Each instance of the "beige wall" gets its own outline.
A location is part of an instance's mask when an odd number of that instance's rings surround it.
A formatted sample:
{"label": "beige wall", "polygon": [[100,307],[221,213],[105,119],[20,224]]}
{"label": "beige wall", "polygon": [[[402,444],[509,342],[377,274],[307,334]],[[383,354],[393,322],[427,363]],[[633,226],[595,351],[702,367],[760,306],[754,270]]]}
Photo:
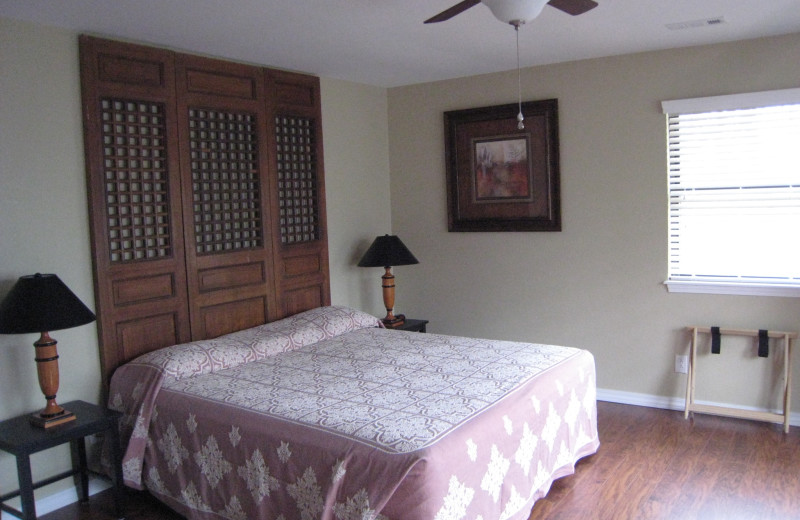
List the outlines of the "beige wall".
{"label": "beige wall", "polygon": [[[4,296],[19,276],[38,271],[56,273],[90,308],[94,308],[82,142],[77,33],[0,18],[0,296]],[[379,274],[354,267],[356,257],[363,252],[375,236],[389,231],[388,131],[386,89],[322,79],[324,141],[333,301],[361,308],[380,307]],[[36,335],[0,335],[0,420],[43,407],[44,401],[37,382],[32,344]],[[95,324],[53,333],[59,344],[61,376],[59,403],[77,399],[97,402],[101,383]],[[34,456],[34,478],[44,478],[69,468],[68,449],[57,449]],[[15,458],[0,452],[0,490],[16,489]],[[38,499],[70,485],[68,479],[37,493]]]}
{"label": "beige wall", "polygon": [[322,78],[322,103],[327,207],[332,303],[347,305],[381,315],[382,303],[380,288],[382,269],[359,268],[355,265],[376,236],[391,232],[389,185],[387,98],[385,89],[332,79]]}
{"label": "beige wall", "polygon": [[[671,51],[646,53],[533,68],[522,70],[523,100],[558,98],[559,110],[563,232],[555,233],[447,233],[443,122],[443,111],[515,102],[517,91],[516,71],[512,72],[389,89],[389,124],[393,228],[420,260],[420,265],[399,268],[398,310],[432,320],[428,331],[578,346],[591,350],[597,359],[598,385],[610,398],[667,404],[684,395],[685,376],[674,374],[674,356],[688,348],[682,327],[691,324],[790,330],[800,330],[800,301],[796,298],[697,295],[668,293],[662,283],[666,276],[667,238],[667,197],[664,117],[660,112],[660,100],[796,87],[800,76],[800,33],[790,36]],[[774,394],[774,362],[752,359],[753,349],[727,348],[723,341],[723,355],[704,367],[697,399],[765,406]],[[800,410],[800,366],[794,371],[795,411]]]}
{"label": "beige wall", "polygon": [[[94,309],[88,234],[88,218],[83,162],[77,44],[73,34],[0,19],[0,293],[4,296],[19,276],[35,272],[56,273],[90,308]],[[43,408],[44,399],[38,387],[32,344],[37,335],[0,335],[0,419]],[[73,329],[54,332],[52,336],[59,341],[60,389],[59,402],[80,399],[97,402],[99,387],[99,361],[95,326],[88,325]],[[68,468],[68,447],[62,447],[34,456],[34,480]],[[16,469],[13,457],[0,452],[0,490],[16,489]]]}

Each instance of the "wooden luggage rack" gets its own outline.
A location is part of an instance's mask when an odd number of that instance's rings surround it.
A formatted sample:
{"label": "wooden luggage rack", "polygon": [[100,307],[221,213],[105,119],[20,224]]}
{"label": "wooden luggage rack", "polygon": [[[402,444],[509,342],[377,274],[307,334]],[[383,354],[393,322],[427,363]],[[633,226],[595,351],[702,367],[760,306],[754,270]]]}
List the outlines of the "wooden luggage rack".
{"label": "wooden luggage rack", "polygon": [[[712,327],[704,327],[692,326],[687,328],[692,334],[687,382],[685,410],[685,418],[689,417],[690,412],[696,412],[728,416],[739,418],[777,423],[782,423],[784,432],[788,433],[790,425],[791,381],[792,368],[791,363],[791,347],[794,340],[798,338],[798,333],[792,332],[769,331],[766,336],[770,339],[782,339],[784,356],[783,377],[783,413],[761,412],[732,407],[700,404],[695,403],[695,392],[696,362],[698,339],[698,334],[712,334]],[[760,331],[756,330],[719,328],[719,335],[754,337],[758,339]]]}

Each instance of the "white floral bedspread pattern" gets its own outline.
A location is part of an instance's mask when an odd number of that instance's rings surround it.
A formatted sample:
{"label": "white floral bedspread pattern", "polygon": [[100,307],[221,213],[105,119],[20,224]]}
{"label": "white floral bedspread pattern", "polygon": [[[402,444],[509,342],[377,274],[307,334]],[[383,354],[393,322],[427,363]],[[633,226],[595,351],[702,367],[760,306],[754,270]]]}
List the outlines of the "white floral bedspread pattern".
{"label": "white floral bedspread pattern", "polygon": [[280,417],[287,420],[329,430],[390,453],[405,453],[425,447],[465,420],[494,403],[523,382],[578,352],[575,348],[537,345],[446,336],[393,334],[375,328],[363,329],[303,348],[215,373],[177,380],[169,379],[163,384],[165,389]]}
{"label": "white floral bedspread pattern", "polygon": [[[364,520],[526,519],[535,500],[546,493],[553,479],[572,472],[576,460],[597,450],[594,363],[589,352],[571,348],[378,330],[373,321],[360,315],[343,327],[325,317],[336,333],[318,333],[308,326],[289,344],[252,348],[264,331],[241,342],[249,352],[283,351],[279,356],[254,354],[216,355],[225,350],[212,347],[204,362],[193,345],[188,370],[175,366],[176,354],[160,355],[156,376],[141,378],[154,368],[153,359],[135,365],[141,370],[121,379],[110,399],[127,414],[129,442],[124,465],[126,482],[135,487],[146,487],[189,518]],[[351,310],[332,308],[312,317],[314,322],[331,312],[347,316]],[[283,325],[272,325],[279,335],[292,336]],[[302,316],[296,324],[307,325]]]}

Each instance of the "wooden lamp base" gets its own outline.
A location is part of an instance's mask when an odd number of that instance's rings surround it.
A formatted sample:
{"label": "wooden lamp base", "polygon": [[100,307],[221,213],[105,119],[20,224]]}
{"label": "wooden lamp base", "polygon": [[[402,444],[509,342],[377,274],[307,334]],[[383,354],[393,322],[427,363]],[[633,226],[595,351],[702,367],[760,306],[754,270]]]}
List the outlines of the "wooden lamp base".
{"label": "wooden lamp base", "polygon": [[50,337],[48,332],[42,332],[40,338],[34,344],[36,351],[35,359],[37,366],[37,372],[40,388],[47,401],[46,408],[30,416],[30,422],[37,427],[48,428],[74,420],[76,416],[56,403],[56,395],[59,385],[59,375],[57,345],[57,341]]}
{"label": "wooden lamp base", "polygon": [[396,316],[391,312],[393,311],[395,296],[395,285],[394,281],[395,277],[391,271],[391,267],[387,266],[385,268],[385,273],[382,277],[382,289],[384,304],[387,311],[387,315],[382,320],[385,327],[397,327],[405,323],[405,316],[401,314]]}

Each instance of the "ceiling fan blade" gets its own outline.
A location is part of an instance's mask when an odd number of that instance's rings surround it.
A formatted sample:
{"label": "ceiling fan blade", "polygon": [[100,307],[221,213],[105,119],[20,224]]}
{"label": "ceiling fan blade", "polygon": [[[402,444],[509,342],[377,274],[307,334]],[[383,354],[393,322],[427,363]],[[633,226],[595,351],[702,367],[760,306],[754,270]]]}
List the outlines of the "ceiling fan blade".
{"label": "ceiling fan blade", "polygon": [[449,19],[480,3],[480,0],[464,0],[453,6],[425,21],[425,24],[441,22]]}
{"label": "ceiling fan blade", "polygon": [[571,15],[577,15],[582,14],[598,6],[598,3],[592,0],[550,0],[547,4]]}

